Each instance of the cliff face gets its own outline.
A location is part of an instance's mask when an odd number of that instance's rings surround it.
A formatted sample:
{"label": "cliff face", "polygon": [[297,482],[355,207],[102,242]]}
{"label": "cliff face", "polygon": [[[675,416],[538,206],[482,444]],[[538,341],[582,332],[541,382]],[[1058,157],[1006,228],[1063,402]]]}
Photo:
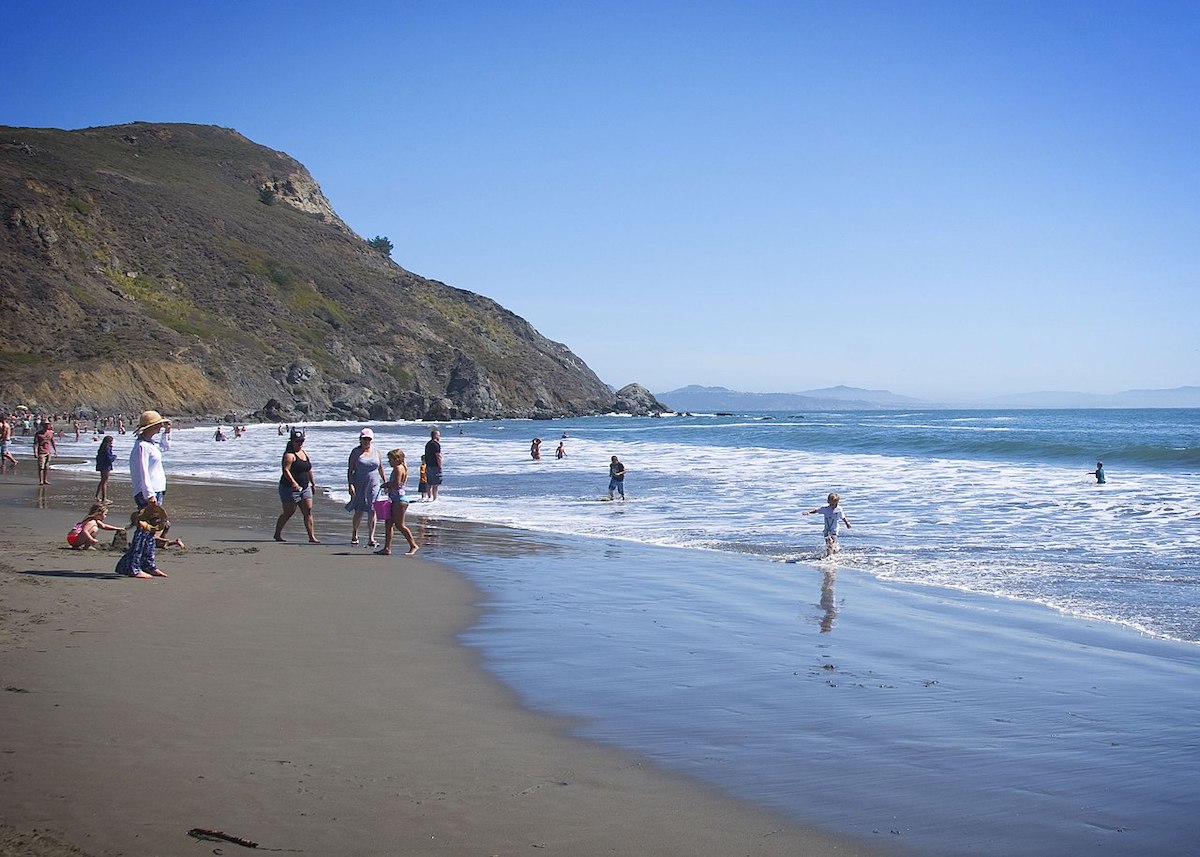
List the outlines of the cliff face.
{"label": "cliff face", "polygon": [[342,222],[305,168],[287,155],[259,146],[231,130],[207,126],[139,124],[72,131],[0,127],[0,378],[0,404],[136,412],[151,406],[170,413],[233,413],[278,418],[441,419],[579,415],[613,410],[616,397],[568,347],[544,338],[527,322],[485,297],[416,276],[373,249]]}

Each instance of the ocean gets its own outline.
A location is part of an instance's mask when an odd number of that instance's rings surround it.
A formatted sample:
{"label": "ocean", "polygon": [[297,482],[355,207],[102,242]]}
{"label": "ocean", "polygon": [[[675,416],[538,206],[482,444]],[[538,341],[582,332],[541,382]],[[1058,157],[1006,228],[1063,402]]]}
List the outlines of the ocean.
{"label": "ocean", "polygon": [[[533,708],[573,718],[578,734],[621,746],[809,823],[878,840],[898,853],[1059,855],[1097,847],[1109,854],[1189,854],[1200,831],[1200,645],[1200,410],[889,411],[441,423],[447,481],[437,504],[413,503],[409,516],[430,557],[447,556],[484,590],[487,610],[464,640]],[[242,438],[213,442],[213,426],[176,429],[167,459],[168,476],[261,484],[270,505],[283,443],[274,426],[255,425]],[[345,464],[360,424],[320,423],[305,426],[318,483],[329,491],[317,508],[319,533],[345,532]],[[428,423],[371,423],[380,449],[402,448],[414,464],[428,436]],[[834,491],[853,527],[841,531],[841,554],[824,559],[821,516],[804,516]],[[627,466],[627,501],[604,502],[612,454]],[[532,437],[542,437],[542,461],[529,458]],[[1105,462],[1107,485],[1092,478],[1097,460]],[[123,462],[132,438],[116,441]]]}

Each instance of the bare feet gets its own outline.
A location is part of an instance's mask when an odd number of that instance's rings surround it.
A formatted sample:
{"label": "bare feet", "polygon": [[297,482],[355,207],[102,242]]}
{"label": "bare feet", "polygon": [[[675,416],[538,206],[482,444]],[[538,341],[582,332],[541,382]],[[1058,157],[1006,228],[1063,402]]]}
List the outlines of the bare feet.
{"label": "bare feet", "polygon": [[410,556],[416,553],[419,549],[419,545],[413,545],[406,553],[406,555]]}
{"label": "bare feet", "polygon": [[150,576],[157,577],[161,577],[165,578],[169,576],[160,569],[156,568],[150,572]]}
{"label": "bare feet", "polygon": [[380,555],[387,556],[391,555],[391,550],[387,548],[382,548],[382,549],[375,551],[375,555]]}
{"label": "bare feet", "polygon": [[285,542],[285,540],[280,534],[276,533],[274,536],[274,540],[277,542]]}
{"label": "bare feet", "polygon": [[138,571],[129,576],[136,578],[148,578],[152,576],[142,571]]}
{"label": "bare feet", "polygon": [[[320,544],[320,540],[314,537],[309,539],[309,543],[312,544]],[[282,539],[279,540],[282,541]]]}

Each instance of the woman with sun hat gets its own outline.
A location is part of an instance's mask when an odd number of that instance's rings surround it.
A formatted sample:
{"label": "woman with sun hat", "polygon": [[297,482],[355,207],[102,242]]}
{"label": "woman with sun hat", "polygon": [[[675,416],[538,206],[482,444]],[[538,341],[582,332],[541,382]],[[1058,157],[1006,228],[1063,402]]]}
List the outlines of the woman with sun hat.
{"label": "woman with sun hat", "polygon": [[146,410],[140,416],[136,430],[137,438],[130,453],[130,469],[131,487],[136,505],[140,509],[152,502],[161,505],[166,489],[166,477],[163,465],[163,453],[169,451],[171,423],[156,410]]}

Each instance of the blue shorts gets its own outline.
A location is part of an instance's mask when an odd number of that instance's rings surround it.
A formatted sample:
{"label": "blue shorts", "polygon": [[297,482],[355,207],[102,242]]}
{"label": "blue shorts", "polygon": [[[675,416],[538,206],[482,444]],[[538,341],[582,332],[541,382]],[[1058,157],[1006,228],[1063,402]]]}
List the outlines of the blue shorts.
{"label": "blue shorts", "polygon": [[302,490],[298,491],[293,490],[290,484],[281,482],[278,487],[278,491],[281,502],[285,504],[298,504],[303,500],[312,500],[313,493],[311,484],[305,486]]}
{"label": "blue shorts", "polygon": [[[134,495],[135,504],[139,510],[145,507],[148,503],[148,501],[144,495],[140,492]],[[165,492],[155,492],[155,497],[157,502],[161,507]]]}

